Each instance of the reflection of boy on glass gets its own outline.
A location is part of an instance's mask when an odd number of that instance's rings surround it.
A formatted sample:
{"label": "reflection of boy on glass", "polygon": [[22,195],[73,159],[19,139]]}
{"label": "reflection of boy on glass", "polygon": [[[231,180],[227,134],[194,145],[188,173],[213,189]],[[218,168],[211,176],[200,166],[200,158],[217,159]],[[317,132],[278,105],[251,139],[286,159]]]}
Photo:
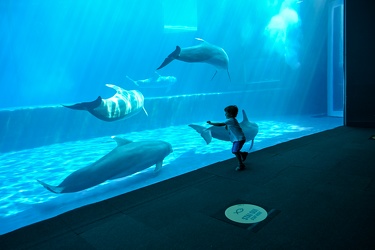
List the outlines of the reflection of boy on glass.
{"label": "reflection of boy on glass", "polygon": [[238,114],[238,110],[237,106],[233,105],[229,105],[231,106],[228,106],[224,109],[227,120],[224,122],[215,123],[210,121],[207,121],[208,124],[215,126],[225,126],[225,129],[228,130],[231,142],[233,143],[232,150],[232,152],[236,157],[239,163],[239,166],[235,169],[238,171],[244,170],[245,166],[243,162],[247,159],[248,152],[242,152],[240,151],[245,143],[246,139],[244,134],[236,118],[237,114]]}

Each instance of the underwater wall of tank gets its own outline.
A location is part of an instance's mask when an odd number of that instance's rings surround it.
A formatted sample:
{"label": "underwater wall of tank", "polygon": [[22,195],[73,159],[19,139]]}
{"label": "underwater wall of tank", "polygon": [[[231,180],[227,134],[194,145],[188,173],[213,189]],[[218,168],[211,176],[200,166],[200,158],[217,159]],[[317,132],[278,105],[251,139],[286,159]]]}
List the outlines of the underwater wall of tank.
{"label": "underwater wall of tank", "polygon": [[[265,0],[230,1],[190,0],[177,3],[171,0],[157,0],[79,1],[61,0],[51,1],[41,0],[19,1],[3,0],[0,4],[0,28],[2,35],[0,42],[1,71],[0,78],[0,151],[4,152],[68,141],[190,123],[209,119],[222,119],[224,106],[234,104],[247,111],[249,117],[268,117],[307,114],[327,114],[327,7],[331,1]],[[138,90],[143,94],[145,110],[125,120],[107,122],[98,119],[85,110],[74,110],[62,106],[95,101],[99,95],[104,99],[112,97],[116,92],[105,84],[113,84],[127,90]],[[184,51],[189,54],[186,62],[176,59],[160,69],[156,70],[178,45],[182,49],[201,45],[206,42],[224,49],[228,57],[227,65],[221,54],[214,56],[205,50]]]}

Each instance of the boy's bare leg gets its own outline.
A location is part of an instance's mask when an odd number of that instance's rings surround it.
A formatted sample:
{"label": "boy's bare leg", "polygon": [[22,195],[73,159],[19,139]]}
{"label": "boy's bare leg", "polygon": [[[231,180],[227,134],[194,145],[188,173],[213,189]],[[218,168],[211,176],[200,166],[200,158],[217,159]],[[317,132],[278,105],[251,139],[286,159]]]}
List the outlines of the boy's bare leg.
{"label": "boy's bare leg", "polygon": [[248,155],[248,152],[240,152],[240,153],[242,157],[242,158],[243,163],[246,159]]}
{"label": "boy's bare leg", "polygon": [[234,153],[239,163],[239,167],[236,168],[237,171],[243,170],[245,167],[245,166],[242,159],[241,152],[236,152],[238,153]]}
{"label": "boy's bare leg", "polygon": [[240,165],[244,164],[243,163],[242,159],[241,152],[237,152],[239,153],[234,153]]}

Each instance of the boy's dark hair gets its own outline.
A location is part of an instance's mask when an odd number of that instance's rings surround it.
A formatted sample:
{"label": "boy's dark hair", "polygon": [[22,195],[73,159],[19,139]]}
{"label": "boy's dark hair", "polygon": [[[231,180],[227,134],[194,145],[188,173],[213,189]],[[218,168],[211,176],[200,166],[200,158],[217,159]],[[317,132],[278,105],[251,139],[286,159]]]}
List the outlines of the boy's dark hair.
{"label": "boy's dark hair", "polygon": [[232,116],[234,119],[237,116],[238,112],[238,107],[235,105],[232,105],[228,106],[223,110]]}

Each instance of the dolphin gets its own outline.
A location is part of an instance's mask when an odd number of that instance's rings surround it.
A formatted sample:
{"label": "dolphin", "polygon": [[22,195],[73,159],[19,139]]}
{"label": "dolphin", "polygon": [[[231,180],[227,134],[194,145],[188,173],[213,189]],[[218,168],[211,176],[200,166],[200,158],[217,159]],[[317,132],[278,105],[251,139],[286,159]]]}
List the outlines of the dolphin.
{"label": "dolphin", "polygon": [[181,48],[177,45],[176,48],[163,62],[157,69],[158,70],[164,67],[174,60],[178,60],[191,63],[197,62],[206,63],[210,64],[216,67],[215,73],[211,80],[213,79],[217,72],[217,70],[226,70],[228,74],[229,79],[231,80],[228,68],[229,59],[227,54],[223,48],[213,45],[207,42],[200,38],[195,39],[202,42],[198,45],[194,46],[185,48]]}
{"label": "dolphin", "polygon": [[103,99],[99,96],[95,101],[89,102],[84,102],[68,106],[63,104],[63,106],[71,109],[80,110],[86,110],[99,119],[110,122],[130,117],[138,113],[143,109],[147,116],[147,112],[144,108],[144,97],[142,93],[136,90],[129,90],[129,91],[122,89],[122,88],[112,84],[106,84],[106,86],[112,88],[116,90],[116,94],[110,98],[106,99]]}
{"label": "dolphin", "polygon": [[[192,124],[188,125],[191,127],[199,133],[203,138],[206,142],[208,145],[211,141],[213,137],[214,138],[225,141],[230,141],[230,138],[228,132],[225,128],[224,126],[219,127],[217,126],[212,126],[208,128],[201,126]],[[243,120],[244,121],[240,122],[240,126],[242,129],[244,133],[246,138],[246,142],[251,141],[252,141],[249,151],[252,149],[254,143],[254,139],[258,132],[258,125],[255,123],[249,121],[247,117],[246,113],[243,109],[242,111],[243,115]]]}
{"label": "dolphin", "polygon": [[173,151],[170,143],[163,141],[147,141],[133,142],[122,138],[112,137],[117,143],[117,147],[107,154],[92,164],[77,170],[65,178],[58,186],[53,186],[45,183],[42,181],[36,180],[48,190],[54,193],[69,193],[81,191],[98,185],[106,181],[125,177],[148,168],[155,164],[156,164],[155,171],[159,171],[162,167],[163,159]]}
{"label": "dolphin", "polygon": [[161,76],[159,73],[155,72],[155,73],[157,76],[142,80],[134,80],[128,76],[125,76],[136,85],[142,88],[159,88],[170,87],[175,83],[177,82],[177,78],[173,76]]}

